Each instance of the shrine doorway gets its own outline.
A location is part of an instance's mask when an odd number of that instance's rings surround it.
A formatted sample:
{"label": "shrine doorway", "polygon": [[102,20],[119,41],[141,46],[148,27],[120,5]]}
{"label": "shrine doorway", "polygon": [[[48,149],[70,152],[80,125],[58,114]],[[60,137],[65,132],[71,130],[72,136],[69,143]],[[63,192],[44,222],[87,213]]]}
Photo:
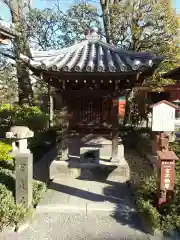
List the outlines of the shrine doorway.
{"label": "shrine doorway", "polygon": [[73,90],[72,89],[71,94],[65,94],[66,101],[68,106],[68,112],[71,113],[72,117],[70,118],[69,125],[69,129],[74,130],[79,130],[77,131],[83,130],[92,131],[96,131],[104,129],[110,129],[112,124],[111,125],[112,115],[112,94],[102,91],[85,91],[81,90],[77,92]]}

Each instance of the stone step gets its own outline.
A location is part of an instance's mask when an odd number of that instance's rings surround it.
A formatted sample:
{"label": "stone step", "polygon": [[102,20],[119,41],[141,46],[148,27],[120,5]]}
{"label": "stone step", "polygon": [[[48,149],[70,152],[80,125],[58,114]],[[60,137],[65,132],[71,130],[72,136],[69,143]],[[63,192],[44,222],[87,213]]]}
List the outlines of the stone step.
{"label": "stone step", "polygon": [[83,165],[79,168],[74,167],[72,168],[66,163],[60,162],[56,162],[51,165],[50,170],[50,179],[61,178],[61,177],[70,178],[77,179],[75,178],[82,179],[95,180],[102,179],[106,179],[110,181],[121,182],[125,182],[129,180],[130,178],[129,170],[129,166],[126,164],[115,166],[103,166],[97,165],[91,166],[87,164],[88,165]]}

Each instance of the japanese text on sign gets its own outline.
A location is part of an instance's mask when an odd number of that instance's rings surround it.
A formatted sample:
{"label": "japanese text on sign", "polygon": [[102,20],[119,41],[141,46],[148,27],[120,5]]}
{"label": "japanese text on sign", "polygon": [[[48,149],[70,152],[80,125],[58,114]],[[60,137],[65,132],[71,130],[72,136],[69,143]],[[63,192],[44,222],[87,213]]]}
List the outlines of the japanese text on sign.
{"label": "japanese text on sign", "polygon": [[161,104],[154,107],[153,108],[152,126],[152,131],[157,131],[161,132],[166,131],[174,131],[175,112],[175,109],[172,107],[164,103]]}
{"label": "japanese text on sign", "polygon": [[174,161],[164,161],[163,163],[162,161],[161,174],[161,189],[169,190],[173,190],[174,184],[174,175],[175,173],[174,168],[175,168]]}

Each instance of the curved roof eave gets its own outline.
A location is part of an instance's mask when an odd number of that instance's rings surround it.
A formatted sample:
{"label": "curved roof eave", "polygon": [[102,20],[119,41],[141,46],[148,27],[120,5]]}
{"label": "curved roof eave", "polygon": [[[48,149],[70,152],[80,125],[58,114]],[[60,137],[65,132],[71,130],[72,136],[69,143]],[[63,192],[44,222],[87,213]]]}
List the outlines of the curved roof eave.
{"label": "curved roof eave", "polygon": [[38,51],[31,51],[32,55],[32,59],[22,55],[22,59],[28,63],[32,67],[36,69],[40,69],[48,71],[65,72],[114,72],[118,73],[122,72],[127,73],[134,72],[145,72],[152,68],[157,67],[164,58],[156,55],[152,53],[142,52],[137,52],[127,51],[123,49],[118,48],[104,42],[98,39],[87,39],[79,43],[73,45],[69,47],[64,48],[60,50]]}

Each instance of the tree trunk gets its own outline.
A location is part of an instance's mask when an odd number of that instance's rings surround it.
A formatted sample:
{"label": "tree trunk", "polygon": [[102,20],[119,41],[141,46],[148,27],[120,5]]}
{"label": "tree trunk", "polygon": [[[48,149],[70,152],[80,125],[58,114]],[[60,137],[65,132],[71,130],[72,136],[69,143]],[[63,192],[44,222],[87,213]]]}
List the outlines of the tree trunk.
{"label": "tree trunk", "polygon": [[110,28],[109,23],[109,15],[108,8],[109,0],[101,0],[100,2],[103,15],[103,21],[104,27],[106,38],[107,43],[110,43],[109,28]]}
{"label": "tree trunk", "polygon": [[26,39],[25,32],[23,28],[23,1],[14,0],[10,0],[7,4],[10,10],[12,18],[12,23],[14,23],[16,30],[19,34],[15,37],[14,44],[14,49],[16,61],[17,76],[18,80],[19,98],[19,104],[21,105],[25,103],[30,105],[31,107],[33,104],[33,93],[32,86],[29,73],[28,68],[24,62],[20,60],[20,53],[24,54],[25,55],[30,56],[30,52],[28,44]]}
{"label": "tree trunk", "polygon": [[103,21],[104,27],[106,38],[107,43],[111,44],[109,43],[111,43],[110,30],[109,13],[109,7],[108,9],[109,4],[116,4],[122,1],[120,0],[100,0],[101,7],[103,15]]}

